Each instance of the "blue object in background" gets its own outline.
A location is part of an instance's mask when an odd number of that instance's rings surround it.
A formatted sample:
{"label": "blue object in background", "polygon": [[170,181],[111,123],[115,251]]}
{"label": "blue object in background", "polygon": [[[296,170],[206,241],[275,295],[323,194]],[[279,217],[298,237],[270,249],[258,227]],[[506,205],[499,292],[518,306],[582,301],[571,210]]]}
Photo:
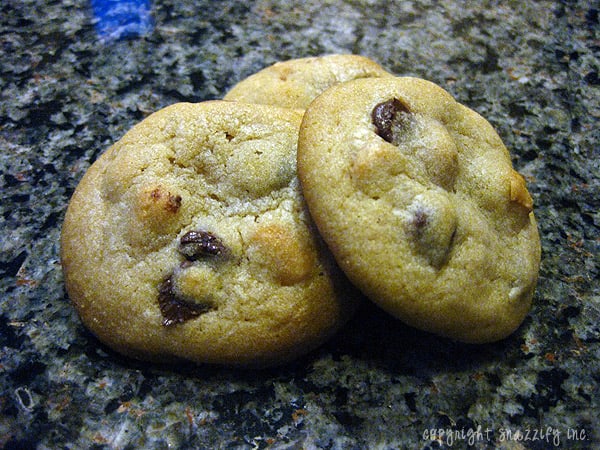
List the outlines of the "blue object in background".
{"label": "blue object in background", "polygon": [[103,41],[114,41],[124,38],[141,36],[151,31],[153,27],[153,21],[151,15],[151,0],[91,0],[91,4],[94,16],[97,21],[95,25],[99,36]]}

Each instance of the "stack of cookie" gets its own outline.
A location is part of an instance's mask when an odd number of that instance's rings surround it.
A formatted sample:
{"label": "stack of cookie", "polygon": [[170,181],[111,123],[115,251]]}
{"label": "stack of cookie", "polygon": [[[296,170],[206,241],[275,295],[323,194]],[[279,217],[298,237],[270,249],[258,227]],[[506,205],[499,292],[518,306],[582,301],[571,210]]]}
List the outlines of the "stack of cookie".
{"label": "stack of cookie", "polygon": [[320,345],[350,317],[363,294],[406,324],[465,342],[488,342],[504,338],[517,328],[529,310],[539,268],[540,244],[530,196],[522,177],[512,169],[510,155],[489,123],[432,83],[414,78],[396,77],[371,60],[356,55],[335,55],[280,62],[238,83],[222,100],[172,105],[147,117],[102,155],[87,171],[70,201],[62,231],[61,255],[67,290],[84,324],[107,345],[126,355],[152,361],[185,360],[226,365],[264,366],[286,362]]}

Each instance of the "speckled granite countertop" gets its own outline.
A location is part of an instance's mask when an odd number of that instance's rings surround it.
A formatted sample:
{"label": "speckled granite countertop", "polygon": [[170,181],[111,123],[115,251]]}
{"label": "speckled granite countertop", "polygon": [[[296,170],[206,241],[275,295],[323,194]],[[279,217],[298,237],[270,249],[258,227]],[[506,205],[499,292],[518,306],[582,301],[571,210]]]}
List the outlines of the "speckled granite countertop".
{"label": "speckled granite countertop", "polygon": [[[599,3],[595,1],[393,1],[367,0],[286,2],[282,1],[84,1],[4,0],[0,6],[0,182],[2,186],[0,264],[0,449],[269,448],[277,449],[440,448],[512,449],[599,448],[600,418],[599,173]],[[412,330],[368,305],[333,339],[314,353],[286,367],[256,372],[204,367],[163,367],[126,360],[99,344],[81,325],[65,294],[59,260],[59,231],[69,197],[89,164],[137,121],[170,103],[218,98],[236,81],[278,60],[328,53],[358,53],[370,57],[397,74],[414,75],[432,80],[490,120],[512,152],[516,168],[528,178],[542,237],[543,261],[533,311],[520,329],[506,341],[484,346],[463,345]]]}

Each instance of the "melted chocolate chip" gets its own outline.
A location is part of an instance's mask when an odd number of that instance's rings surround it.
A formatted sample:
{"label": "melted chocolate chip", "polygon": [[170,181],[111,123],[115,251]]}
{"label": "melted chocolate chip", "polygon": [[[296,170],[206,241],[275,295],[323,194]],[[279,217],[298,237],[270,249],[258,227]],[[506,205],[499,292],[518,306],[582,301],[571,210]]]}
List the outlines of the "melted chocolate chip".
{"label": "melted chocolate chip", "polygon": [[394,124],[401,121],[400,114],[406,114],[410,112],[408,106],[400,100],[393,98],[393,99],[377,104],[373,110],[371,116],[373,125],[376,127],[376,131],[378,135],[388,142],[392,143],[394,139]]}
{"label": "melted chocolate chip", "polygon": [[158,296],[159,307],[163,318],[162,325],[166,327],[172,326],[176,324],[186,322],[213,308],[208,304],[193,303],[177,297],[174,290],[173,277],[172,275],[162,281],[158,288],[159,293]]}
{"label": "melted chocolate chip", "polygon": [[199,231],[190,231],[181,237],[179,247],[179,252],[183,254],[188,260],[196,260],[202,257],[209,256],[218,256],[226,252],[227,249],[220,239],[211,233],[206,231],[201,230]]}

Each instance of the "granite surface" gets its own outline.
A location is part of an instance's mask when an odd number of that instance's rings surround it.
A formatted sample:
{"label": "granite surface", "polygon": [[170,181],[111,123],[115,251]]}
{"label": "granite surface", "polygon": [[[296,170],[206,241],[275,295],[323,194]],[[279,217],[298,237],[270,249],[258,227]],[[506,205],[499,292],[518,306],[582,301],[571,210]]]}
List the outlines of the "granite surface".
{"label": "granite surface", "polygon": [[[600,448],[600,438],[599,152],[599,1],[397,1],[365,0],[288,2],[284,1],[98,0],[3,0],[0,6],[0,176],[2,195],[0,223],[0,449],[135,449],[200,448],[271,449]],[[521,328],[503,342],[479,346],[461,344],[410,329],[366,303],[352,321],[323,347],[290,365],[263,371],[243,371],[211,367],[150,365],[123,358],[97,342],[80,323],[65,293],[59,259],[59,231],[69,197],[90,163],[113,142],[151,112],[175,102],[219,98],[236,81],[278,60],[329,53],[356,53],[368,56],[399,75],[413,75],[435,81],[492,122],[511,151],[515,166],[528,179],[542,236],[543,260],[533,310]]]}

